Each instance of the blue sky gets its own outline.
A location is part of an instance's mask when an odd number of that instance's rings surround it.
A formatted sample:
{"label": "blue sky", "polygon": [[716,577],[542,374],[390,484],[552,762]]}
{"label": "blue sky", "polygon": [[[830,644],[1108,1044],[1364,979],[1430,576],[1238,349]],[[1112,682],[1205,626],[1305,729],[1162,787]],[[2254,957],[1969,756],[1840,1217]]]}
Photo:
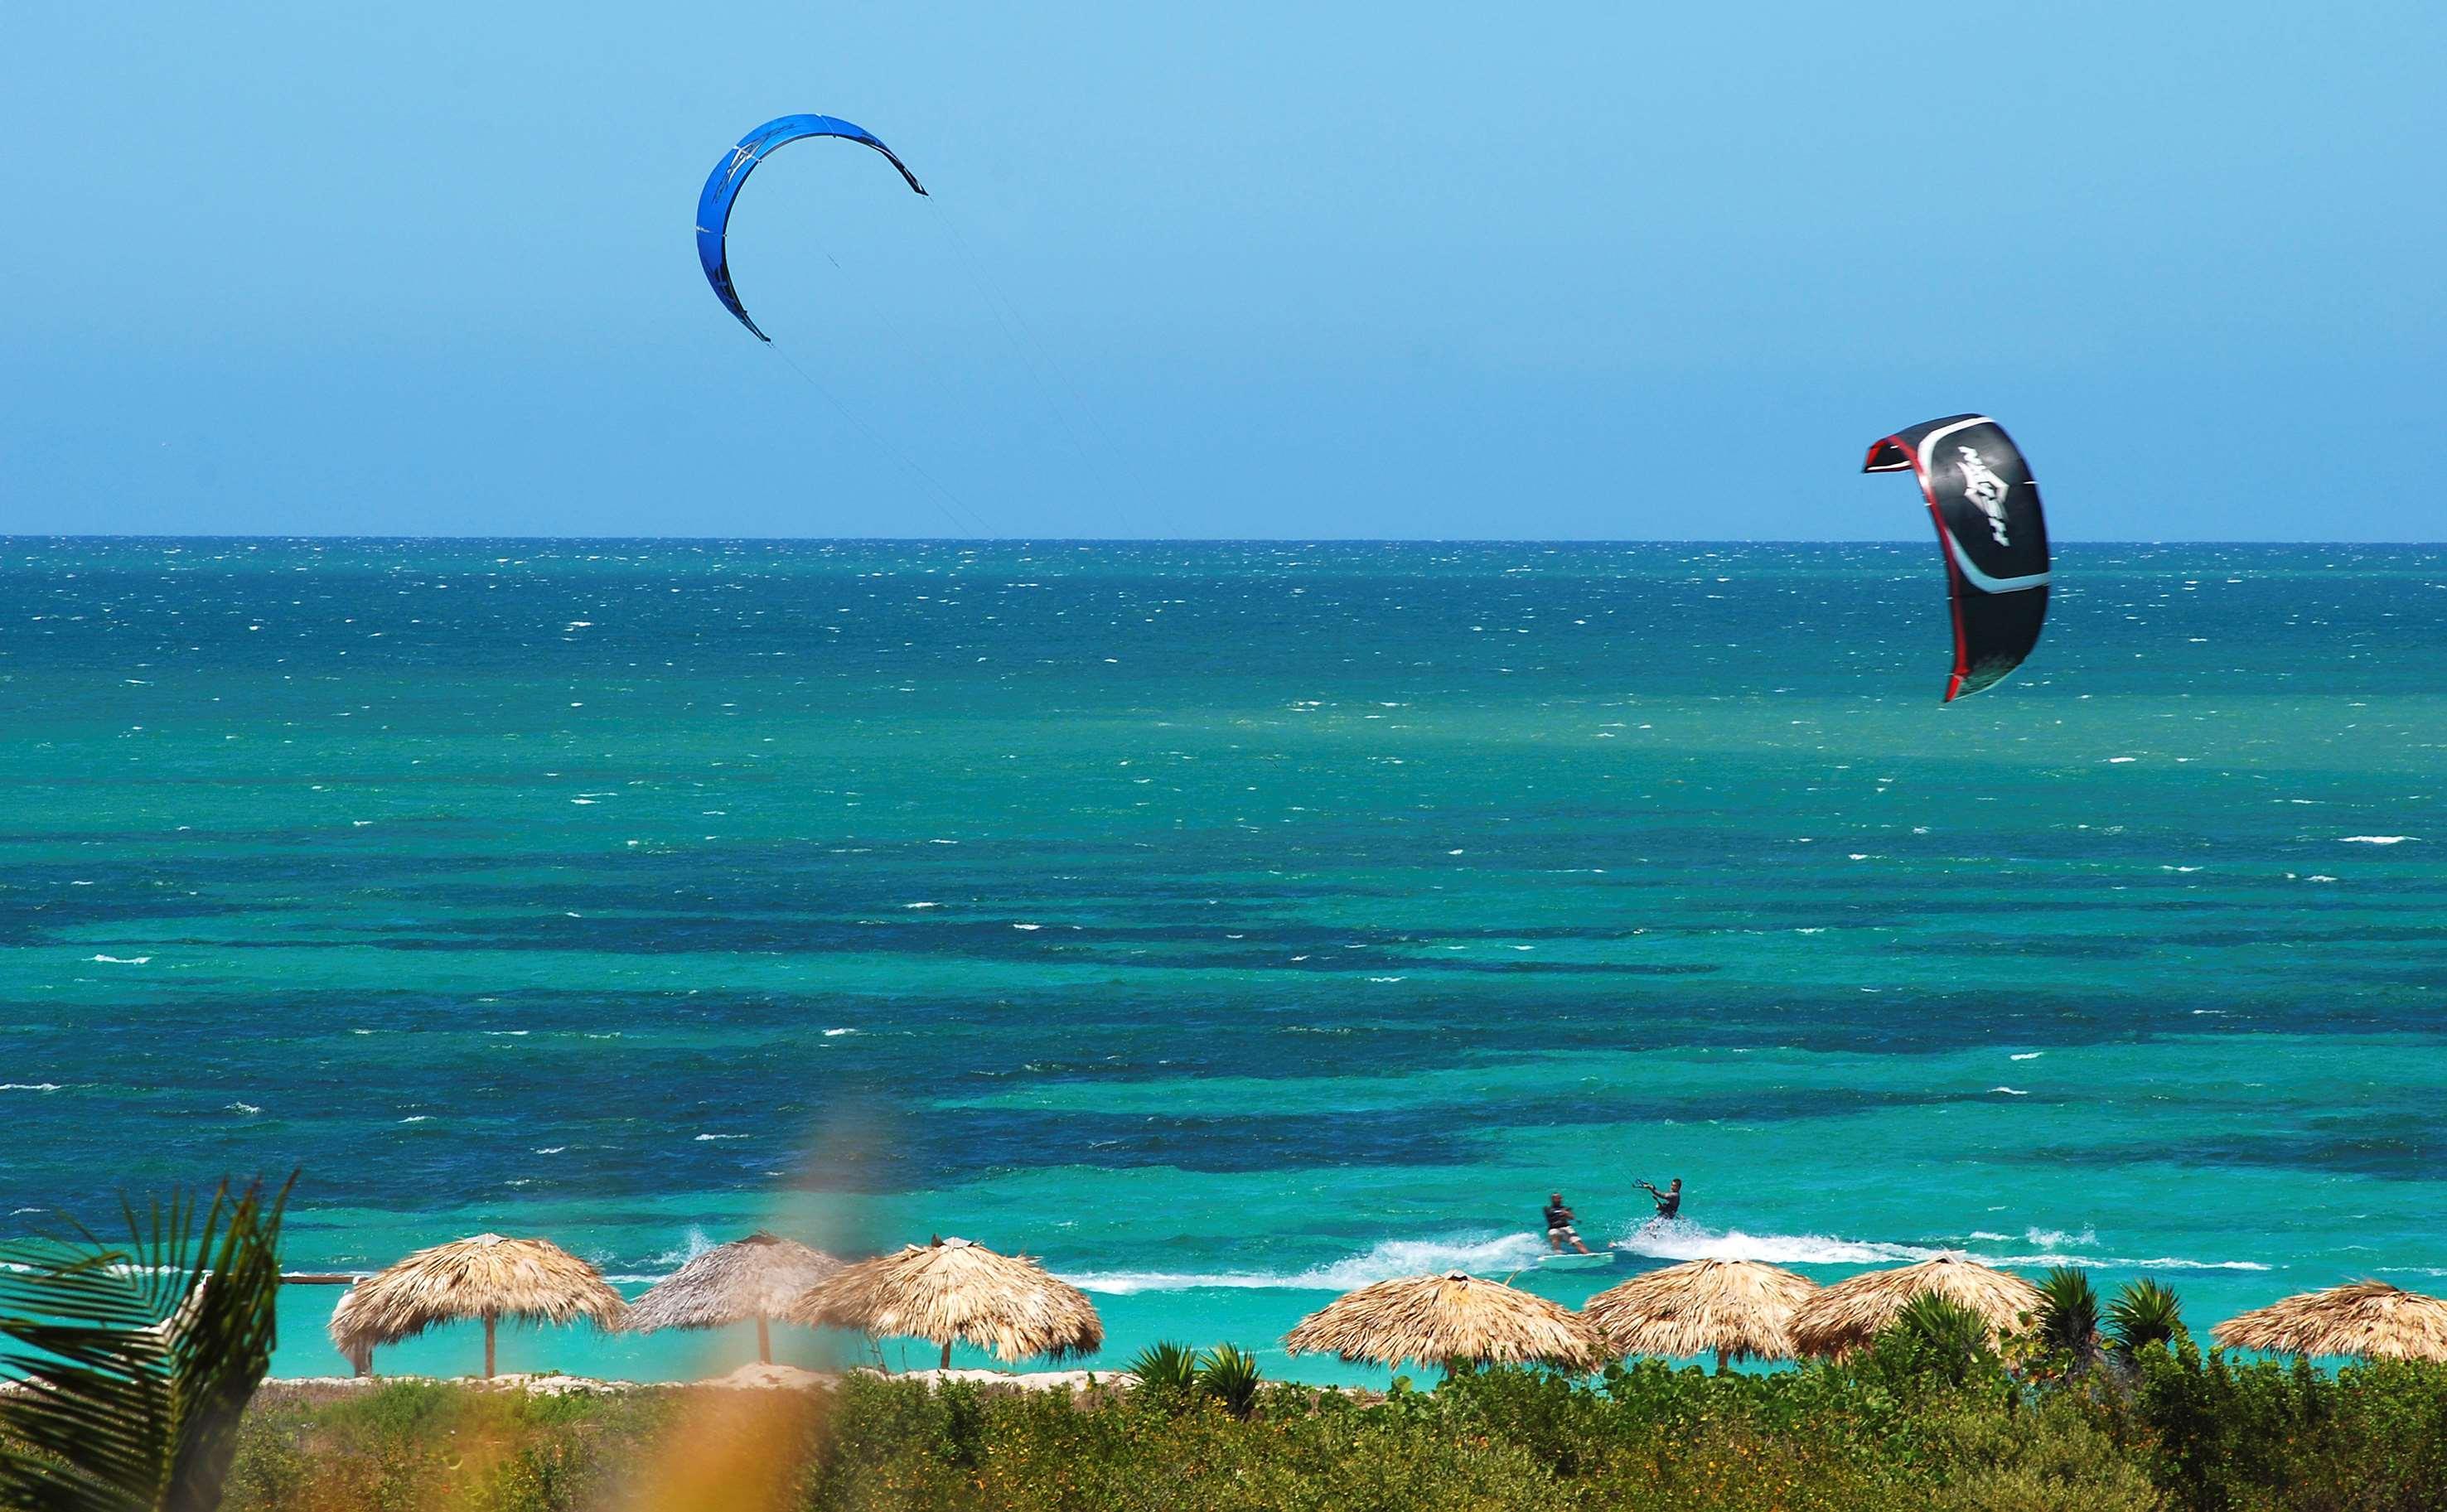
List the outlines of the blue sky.
{"label": "blue sky", "polygon": [[[2447,247],[2447,7],[2209,4],[1599,6],[747,4],[82,5],[0,4],[0,532],[1897,539],[1927,530],[1906,483],[1853,473],[1874,436],[1958,408],[1996,413],[2032,456],[2058,539],[2440,539]],[[836,404],[730,320],[704,287],[690,242],[695,192],[726,144],[767,117],[805,109],[844,114],[891,141],[936,194],[921,202],[868,153],[802,142],[761,168],[733,222],[732,265],[750,310]]]}

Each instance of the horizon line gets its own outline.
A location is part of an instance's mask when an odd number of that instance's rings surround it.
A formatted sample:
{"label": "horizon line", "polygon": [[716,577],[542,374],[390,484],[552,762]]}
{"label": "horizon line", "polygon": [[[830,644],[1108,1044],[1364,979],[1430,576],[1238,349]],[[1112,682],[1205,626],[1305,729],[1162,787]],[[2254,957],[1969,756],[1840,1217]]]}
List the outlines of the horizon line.
{"label": "horizon line", "polygon": [[[306,533],[166,534],[123,532],[0,532],[0,545],[20,543],[146,542],[517,543],[616,542],[620,543],[1021,546],[1273,545],[1309,547],[1359,546],[1644,547],[1881,546],[1926,544],[1927,536],[1818,538],[1729,538],[1284,537],[914,536],[613,535]],[[2354,539],[2290,538],[2114,539],[2052,539],[2051,547],[2288,546],[2310,547],[2441,547],[2447,539]]]}

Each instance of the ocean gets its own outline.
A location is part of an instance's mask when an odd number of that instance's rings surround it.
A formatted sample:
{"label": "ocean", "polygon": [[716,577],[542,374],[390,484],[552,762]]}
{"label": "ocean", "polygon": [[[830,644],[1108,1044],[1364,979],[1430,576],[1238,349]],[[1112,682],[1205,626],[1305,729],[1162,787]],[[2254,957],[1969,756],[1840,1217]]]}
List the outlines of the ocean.
{"label": "ocean", "polygon": [[[1575,1302],[1642,1267],[1703,1254],[1765,1257],[1827,1279],[1942,1251],[2173,1283],[2196,1328],[2289,1293],[2371,1274],[2419,1288],[2445,1275],[2447,548],[2214,545],[2061,547],[2051,625],[2031,663],[1996,691],[1942,705],[1950,647],[1934,545],[58,540],[0,538],[0,1228],[116,1222],[118,1197],[295,1170],[287,1264],[360,1269],[478,1230],[556,1238],[636,1293],[699,1248],[765,1225],[854,1251],[952,1233],[1032,1255],[1091,1291],[1109,1326],[1106,1369],[1158,1338],[1250,1346],[1276,1376],[1383,1379],[1280,1350],[1299,1316],[1362,1281],[1460,1266]],[[667,1378],[736,1364],[751,1338],[505,1333],[503,1367]],[[1623,1258],[1611,1274],[1536,1272],[1538,1208],[1556,1188]],[[275,1374],[344,1370],[320,1331],[337,1290],[288,1288]],[[470,1370],[481,1347],[464,1327],[382,1351],[384,1370]],[[1658,1225],[1637,1182],[1680,1176],[1683,1218]],[[847,1348],[781,1330],[788,1358]]]}

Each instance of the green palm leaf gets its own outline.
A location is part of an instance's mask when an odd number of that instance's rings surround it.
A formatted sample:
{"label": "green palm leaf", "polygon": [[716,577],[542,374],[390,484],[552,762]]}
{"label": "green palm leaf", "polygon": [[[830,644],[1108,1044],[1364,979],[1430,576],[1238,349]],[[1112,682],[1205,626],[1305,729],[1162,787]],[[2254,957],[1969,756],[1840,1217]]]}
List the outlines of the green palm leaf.
{"label": "green palm leaf", "polygon": [[225,1182],[206,1211],[188,1198],[125,1211],[128,1242],[108,1245],[80,1228],[73,1238],[0,1246],[0,1374],[16,1383],[0,1402],[0,1505],[74,1512],[207,1512],[218,1503],[242,1410],[269,1365],[279,1276],[275,1239],[289,1187],[267,1199],[258,1183],[234,1196]]}

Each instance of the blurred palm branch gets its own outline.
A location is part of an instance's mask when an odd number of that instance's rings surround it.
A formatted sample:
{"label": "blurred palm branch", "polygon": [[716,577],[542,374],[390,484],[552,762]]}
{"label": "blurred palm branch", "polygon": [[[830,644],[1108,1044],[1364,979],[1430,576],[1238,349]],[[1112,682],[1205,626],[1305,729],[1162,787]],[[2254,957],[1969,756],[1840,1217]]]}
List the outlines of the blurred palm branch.
{"label": "blurred palm branch", "polygon": [[269,1367],[280,1277],[276,1238],[294,1178],[270,1196],[258,1181],[236,1192],[224,1181],[206,1207],[189,1195],[155,1202],[144,1212],[123,1203],[127,1240],[108,1243],[78,1225],[68,1238],[0,1244],[0,1505],[72,1512],[207,1512],[219,1503],[242,1412]]}

